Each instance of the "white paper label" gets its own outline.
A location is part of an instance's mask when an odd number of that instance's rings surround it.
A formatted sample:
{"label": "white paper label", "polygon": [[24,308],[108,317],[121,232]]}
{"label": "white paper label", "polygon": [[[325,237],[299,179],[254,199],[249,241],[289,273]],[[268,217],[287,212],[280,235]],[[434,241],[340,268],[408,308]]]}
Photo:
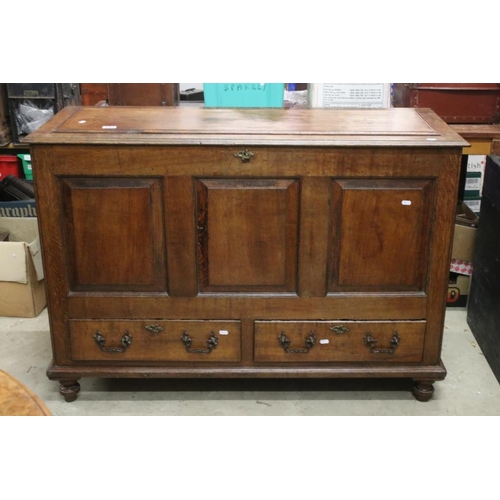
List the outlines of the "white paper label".
{"label": "white paper label", "polygon": [[409,200],[402,200],[401,204],[407,206],[411,205],[413,203]]}
{"label": "white paper label", "polygon": [[308,89],[309,99],[314,107],[335,108],[386,108],[390,106],[390,84],[378,83],[322,83],[318,84],[314,84]]}
{"label": "white paper label", "polygon": [[321,344],[329,344],[329,339],[322,339],[318,342]]}
{"label": "white paper label", "polygon": [[102,126],[102,129],[115,129],[118,127],[115,125],[106,125]]}
{"label": "white paper label", "polygon": [[468,190],[475,190],[480,189],[481,183],[481,178],[466,178],[465,185],[465,189]]}
{"label": "white paper label", "polygon": [[474,212],[479,212],[480,210],[481,200],[464,200],[465,204]]}
{"label": "white paper label", "polygon": [[228,335],[229,333],[229,331],[225,330],[219,330],[219,334],[222,335]]}
{"label": "white paper label", "polygon": [[31,155],[27,154],[25,154],[24,157],[25,161],[31,161]]}
{"label": "white paper label", "polygon": [[86,120],[81,120],[77,123],[82,124],[86,123]]}
{"label": "white paper label", "polygon": [[468,155],[467,168],[467,172],[483,172],[485,167],[486,157],[486,155]]}

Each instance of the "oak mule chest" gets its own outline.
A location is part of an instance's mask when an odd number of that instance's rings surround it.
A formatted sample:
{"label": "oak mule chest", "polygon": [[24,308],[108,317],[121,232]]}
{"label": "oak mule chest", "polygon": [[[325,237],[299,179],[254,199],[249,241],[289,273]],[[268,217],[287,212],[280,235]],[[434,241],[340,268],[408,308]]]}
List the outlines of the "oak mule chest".
{"label": "oak mule chest", "polygon": [[451,247],[462,147],[468,144],[429,109],[340,110],[318,109],[216,109],[172,107],[67,107],[26,139],[31,148],[47,290],[53,357],[47,377],[60,382],[60,392],[68,402],[77,398],[80,377],[348,377],[413,378],[415,398],[424,401],[431,397],[434,383],[447,375],[440,358]]}

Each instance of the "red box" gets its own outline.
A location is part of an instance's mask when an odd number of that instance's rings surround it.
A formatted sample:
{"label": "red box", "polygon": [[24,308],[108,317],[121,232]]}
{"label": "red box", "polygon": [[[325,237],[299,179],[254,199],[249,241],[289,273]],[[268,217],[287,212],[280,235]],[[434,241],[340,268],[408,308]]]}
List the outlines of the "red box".
{"label": "red box", "polygon": [[17,177],[21,177],[21,165],[19,159],[16,155],[0,155],[0,182],[9,175],[13,175]]}
{"label": "red box", "polygon": [[500,84],[494,83],[395,83],[393,88],[394,96],[394,107],[411,107],[432,108],[446,123],[476,123],[491,124],[500,122]]}

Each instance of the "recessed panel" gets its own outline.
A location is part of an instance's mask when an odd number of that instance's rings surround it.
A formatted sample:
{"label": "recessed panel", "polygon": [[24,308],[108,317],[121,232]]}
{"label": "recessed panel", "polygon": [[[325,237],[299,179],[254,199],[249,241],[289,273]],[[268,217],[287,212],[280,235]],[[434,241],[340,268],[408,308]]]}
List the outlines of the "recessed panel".
{"label": "recessed panel", "polygon": [[423,180],[347,180],[345,181],[333,181],[330,262],[330,290],[361,291],[373,290],[414,291],[424,290],[427,272],[426,265],[426,257],[430,240],[430,201],[431,181]]}
{"label": "recessed panel", "polygon": [[288,179],[205,179],[198,182],[198,228],[200,287],[202,291],[296,291],[298,211],[298,181]]}
{"label": "recessed panel", "polygon": [[156,179],[88,178],[86,179],[63,179],[62,184],[66,218],[65,223],[65,240],[70,278],[70,286],[73,290],[118,291],[158,291],[166,289],[165,262],[160,181]]}

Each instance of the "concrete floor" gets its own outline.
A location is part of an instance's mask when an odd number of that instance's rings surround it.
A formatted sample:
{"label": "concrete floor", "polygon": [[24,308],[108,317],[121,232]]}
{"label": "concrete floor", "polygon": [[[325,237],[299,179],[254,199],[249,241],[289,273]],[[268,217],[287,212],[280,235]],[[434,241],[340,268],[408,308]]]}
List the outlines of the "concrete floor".
{"label": "concrete floor", "polygon": [[466,323],[466,309],[447,309],[442,359],[448,371],[447,379],[436,383],[434,396],[429,402],[420,403],[411,396],[411,380],[252,380],[167,380],[163,379],[149,380],[81,379],[81,393],[74,403],[66,403],[58,393],[58,383],[47,379],[45,372],[51,357],[47,309],[34,319],[0,318],[0,368],[24,383],[42,399],[55,416],[149,416],[222,416],[255,415],[278,416],[286,415],[333,416],[370,415],[410,416],[465,415],[469,416],[500,415],[500,386]]}

